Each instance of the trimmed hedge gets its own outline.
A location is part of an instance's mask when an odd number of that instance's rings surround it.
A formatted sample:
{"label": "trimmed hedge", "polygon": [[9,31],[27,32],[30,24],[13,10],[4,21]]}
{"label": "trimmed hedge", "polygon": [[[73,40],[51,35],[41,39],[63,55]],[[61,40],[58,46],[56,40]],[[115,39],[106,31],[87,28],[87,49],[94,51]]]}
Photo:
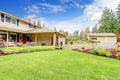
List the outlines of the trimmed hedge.
{"label": "trimmed hedge", "polygon": [[92,54],[103,56],[111,57],[112,55],[112,53],[106,50],[92,50]]}
{"label": "trimmed hedge", "polygon": [[24,47],[14,47],[2,48],[0,49],[3,53],[4,51],[4,54],[8,54],[21,53],[27,53],[31,52],[44,51],[51,50],[55,50],[57,48],[54,46],[28,46]]}
{"label": "trimmed hedge", "polygon": [[120,61],[120,53],[117,53],[116,55],[117,59],[119,59]]}

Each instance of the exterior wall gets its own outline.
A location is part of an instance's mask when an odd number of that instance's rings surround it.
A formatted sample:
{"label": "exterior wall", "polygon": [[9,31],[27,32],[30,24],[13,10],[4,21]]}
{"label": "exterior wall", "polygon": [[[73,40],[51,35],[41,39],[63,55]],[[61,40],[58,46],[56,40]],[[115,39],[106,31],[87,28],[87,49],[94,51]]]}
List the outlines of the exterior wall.
{"label": "exterior wall", "polygon": [[95,40],[92,41],[100,41],[102,43],[116,43],[117,41],[117,37],[111,37],[107,36],[109,37],[88,37],[88,40],[91,40],[91,38],[98,38]]}
{"label": "exterior wall", "polygon": [[65,37],[61,37],[63,36],[59,37],[58,38],[58,46],[61,46],[61,41],[62,43],[62,48],[65,44]]}
{"label": "exterior wall", "polygon": [[44,45],[51,46],[52,44],[52,40],[53,34],[47,33],[40,33],[42,34],[37,34],[37,45]]}
{"label": "exterior wall", "polygon": [[29,29],[29,24],[22,21],[19,21],[19,26],[18,26],[20,29],[27,30]]}
{"label": "exterior wall", "polygon": [[0,23],[1,21],[1,12],[0,14]]}
{"label": "exterior wall", "polygon": [[[54,34],[52,33],[40,33],[38,34],[37,35],[37,45],[41,45],[46,44],[44,45],[49,46],[53,45],[53,38]],[[58,34],[56,34],[56,42],[55,42],[57,46],[57,42],[59,47],[60,45],[61,47],[61,43],[62,41],[62,46],[66,45],[65,44],[65,37],[62,36]],[[33,41],[35,41],[35,35],[33,35],[32,38]]]}
{"label": "exterior wall", "polygon": [[[14,28],[22,30],[28,30],[29,28],[29,23],[19,20],[19,25],[17,27],[17,24],[13,24],[8,22],[6,22],[6,20],[5,16],[7,16],[7,15],[4,15],[4,22],[1,22],[1,12],[0,14],[0,26],[1,26],[5,27],[3,26],[10,28]],[[9,17],[13,19],[16,19],[17,21],[17,19],[10,16],[7,17]]]}

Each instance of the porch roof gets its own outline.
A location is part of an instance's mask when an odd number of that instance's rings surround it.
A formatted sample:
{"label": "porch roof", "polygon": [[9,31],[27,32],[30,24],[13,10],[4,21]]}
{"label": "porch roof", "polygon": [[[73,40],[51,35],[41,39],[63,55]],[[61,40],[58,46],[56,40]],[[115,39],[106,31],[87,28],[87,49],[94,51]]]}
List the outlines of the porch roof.
{"label": "porch roof", "polygon": [[15,32],[23,33],[24,31],[19,29],[11,28],[3,26],[0,26],[0,30],[8,31]]}
{"label": "porch roof", "polygon": [[66,35],[60,32],[59,32],[52,30],[51,30],[47,28],[43,28],[39,29],[32,29],[25,32],[26,33],[54,33],[55,32],[63,36],[67,36]]}
{"label": "porch roof", "polygon": [[28,30],[24,33],[42,33],[45,32],[43,33],[50,32],[55,32],[55,31],[45,28],[41,28],[39,29],[34,29]]}
{"label": "porch roof", "polygon": [[66,35],[60,32],[59,32],[52,30],[51,30],[47,28],[42,28],[38,29],[40,28],[36,29],[24,30],[13,28],[6,27],[4,26],[0,26],[0,30],[7,31],[15,32],[22,33],[54,33],[55,32],[60,34],[64,36],[66,36]]}

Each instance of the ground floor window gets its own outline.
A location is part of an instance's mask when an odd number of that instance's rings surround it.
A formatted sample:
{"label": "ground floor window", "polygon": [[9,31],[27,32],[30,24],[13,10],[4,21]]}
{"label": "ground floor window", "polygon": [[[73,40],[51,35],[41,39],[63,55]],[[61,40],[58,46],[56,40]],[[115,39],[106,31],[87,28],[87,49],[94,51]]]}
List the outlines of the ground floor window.
{"label": "ground floor window", "polygon": [[2,36],[3,41],[5,41],[6,43],[7,39],[7,33],[2,31],[0,31],[0,35]]}
{"label": "ground floor window", "polygon": [[8,41],[13,42],[17,41],[17,33],[10,33],[10,40]]}
{"label": "ground floor window", "polygon": [[95,37],[93,38],[90,39],[92,40],[97,40],[97,38]]}

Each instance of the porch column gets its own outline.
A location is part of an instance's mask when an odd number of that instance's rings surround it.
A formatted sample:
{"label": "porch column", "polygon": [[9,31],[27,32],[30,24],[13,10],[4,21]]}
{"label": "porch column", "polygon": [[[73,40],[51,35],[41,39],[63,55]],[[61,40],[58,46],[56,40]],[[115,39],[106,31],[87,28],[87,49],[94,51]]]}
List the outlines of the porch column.
{"label": "porch column", "polygon": [[7,48],[9,45],[9,32],[7,32]]}
{"label": "porch column", "polygon": [[53,46],[56,46],[56,33],[54,33],[53,36]]}
{"label": "porch column", "polygon": [[37,47],[37,32],[35,35],[35,44]]}
{"label": "porch column", "polygon": [[17,41],[17,32],[16,34],[16,43]]}

